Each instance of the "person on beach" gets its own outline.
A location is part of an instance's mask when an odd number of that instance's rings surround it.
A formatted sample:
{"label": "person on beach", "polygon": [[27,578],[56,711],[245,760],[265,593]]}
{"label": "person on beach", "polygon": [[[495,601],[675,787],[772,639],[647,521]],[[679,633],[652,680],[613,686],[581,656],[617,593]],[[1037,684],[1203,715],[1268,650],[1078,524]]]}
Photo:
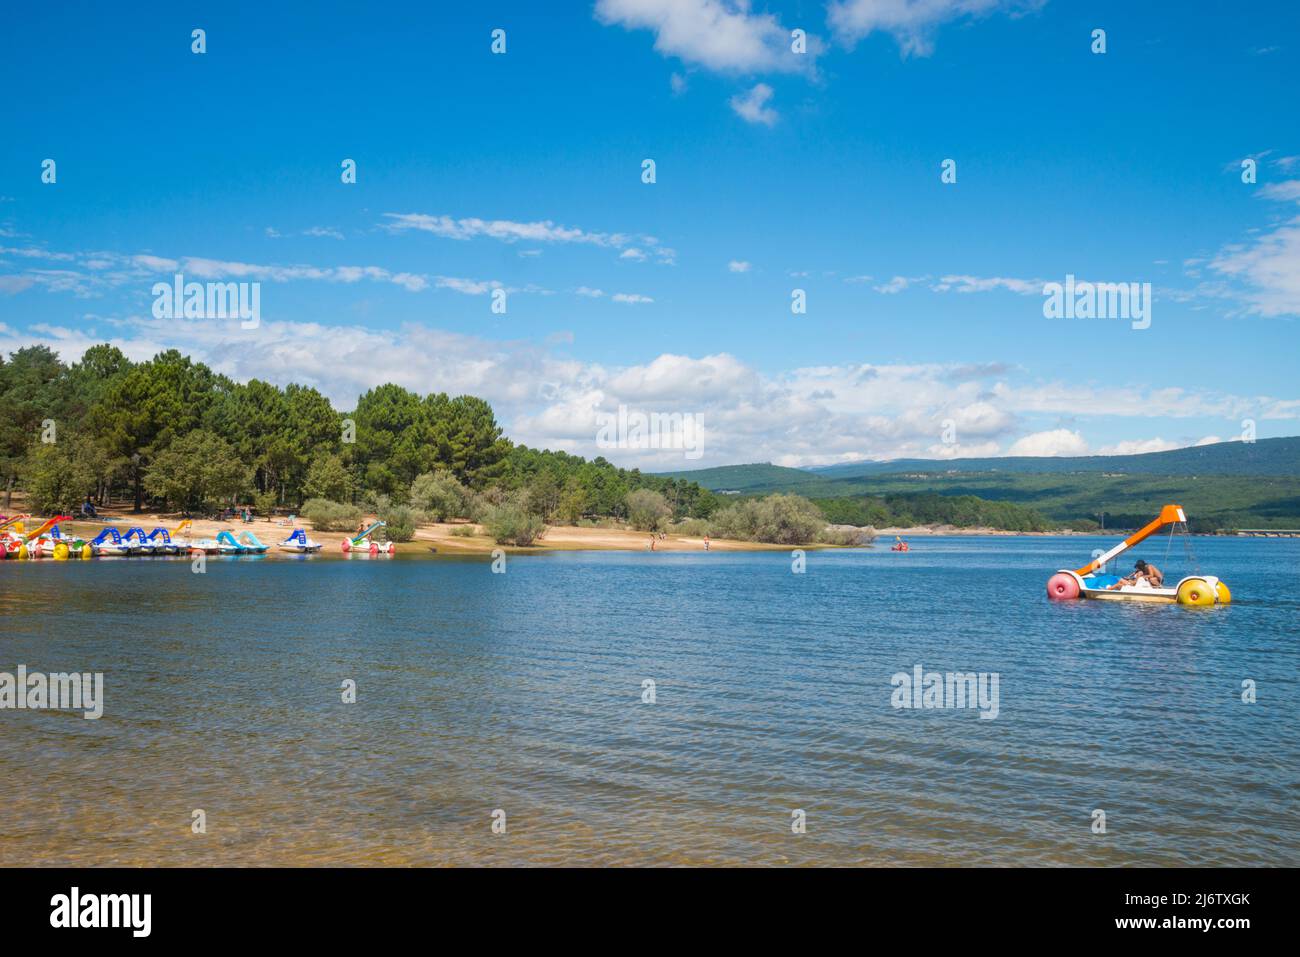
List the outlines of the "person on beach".
{"label": "person on beach", "polygon": [[656,550],[655,538],[653,534],[652,534],[649,540],[649,550],[653,551]]}
{"label": "person on beach", "polygon": [[710,546],[710,540],[707,534],[704,537],[704,550],[709,552]]}
{"label": "person on beach", "polygon": [[97,511],[95,507],[88,496],[87,496],[81,507],[81,512],[84,518],[93,518],[97,517]]}

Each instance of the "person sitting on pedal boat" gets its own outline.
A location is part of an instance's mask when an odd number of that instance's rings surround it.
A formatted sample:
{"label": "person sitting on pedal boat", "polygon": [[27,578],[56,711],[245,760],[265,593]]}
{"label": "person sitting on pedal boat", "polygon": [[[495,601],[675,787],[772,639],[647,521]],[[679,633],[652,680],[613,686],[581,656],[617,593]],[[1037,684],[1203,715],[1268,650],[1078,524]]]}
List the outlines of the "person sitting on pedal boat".
{"label": "person sitting on pedal boat", "polygon": [[1163,575],[1157,567],[1139,559],[1135,564],[1135,568],[1133,574],[1122,579],[1109,588],[1113,589],[1128,586],[1134,586],[1144,581],[1148,587],[1159,588],[1163,583]]}

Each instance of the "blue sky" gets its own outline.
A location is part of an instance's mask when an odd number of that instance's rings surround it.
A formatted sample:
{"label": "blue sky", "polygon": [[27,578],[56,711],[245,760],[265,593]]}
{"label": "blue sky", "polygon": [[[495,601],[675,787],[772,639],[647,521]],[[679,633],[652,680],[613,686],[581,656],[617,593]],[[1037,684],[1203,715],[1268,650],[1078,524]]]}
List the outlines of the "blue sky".
{"label": "blue sky", "polygon": [[[594,455],[595,415],[619,407],[696,414],[707,436],[701,465],[768,460],[799,466],[862,458],[1147,450],[1236,437],[1249,417],[1261,437],[1296,434],[1300,296],[1300,11],[1281,1],[1240,10],[1216,4],[865,0],[742,4],[720,0],[601,0],[597,3],[404,6],[235,4],[63,10],[23,8],[0,39],[0,350],[46,341],[71,360],[93,341],[113,340],[136,359],[173,345],[236,377],[314,383],[344,407],[379,381],[488,397],[512,438]],[[179,271],[188,279],[261,281],[261,325],[153,318],[151,286]],[[1041,286],[1069,275],[1102,282],[1151,282],[1154,292],[1150,329],[1121,320],[1045,319]],[[680,451],[605,450],[619,464],[680,468]],[[491,289],[506,289],[507,313],[491,313]],[[344,158],[357,161],[357,183],[339,182]],[[793,289],[806,290],[807,314],[790,313]],[[808,52],[790,52],[793,29],[807,31]],[[191,52],[192,29],[206,30],[207,53]],[[1257,183],[1241,182],[1244,158],[1257,160]],[[943,160],[957,161],[957,183],[940,182]],[[506,30],[506,54],[490,52],[494,28]],[[45,158],[57,161],[57,183],[40,182]],[[643,159],[655,159],[656,183],[641,182]],[[1091,52],[1095,28],[1106,30],[1106,53]]]}

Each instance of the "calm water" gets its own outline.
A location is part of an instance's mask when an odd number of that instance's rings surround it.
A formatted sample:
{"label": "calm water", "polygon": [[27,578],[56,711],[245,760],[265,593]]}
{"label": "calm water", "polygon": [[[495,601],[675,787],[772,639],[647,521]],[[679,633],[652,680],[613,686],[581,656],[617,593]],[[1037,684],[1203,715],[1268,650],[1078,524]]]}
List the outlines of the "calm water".
{"label": "calm water", "polygon": [[[808,553],[806,574],[792,574],[789,554],[569,553],[509,559],[507,574],[492,574],[486,559],[214,560],[197,576],[184,559],[0,564],[0,670],[104,671],[106,709],[98,722],[54,711],[0,711],[0,864],[911,864],[1300,865],[1300,704],[1297,699],[1300,540],[1195,539],[1201,567],[1227,580],[1237,602],[1219,611],[1095,602],[1052,604],[1043,598],[1046,577],[1112,539],[919,539],[909,555],[879,549]],[[974,710],[894,710],[890,676],[920,663],[928,669],[999,672],[1000,715],[983,721]],[[1163,543],[1142,553],[1175,578],[1186,570],[1179,545],[1166,563]],[[358,683],[358,703],[342,704],[339,687],[348,677]],[[190,834],[192,809],[207,811],[208,834]],[[807,811],[807,834],[790,833],[793,808]],[[1258,682],[1258,704],[1240,702],[1245,678]],[[1090,832],[1093,809],[1106,810],[1107,834]],[[640,703],[644,678],[657,682],[657,703]],[[506,811],[507,834],[491,833],[491,812]]]}

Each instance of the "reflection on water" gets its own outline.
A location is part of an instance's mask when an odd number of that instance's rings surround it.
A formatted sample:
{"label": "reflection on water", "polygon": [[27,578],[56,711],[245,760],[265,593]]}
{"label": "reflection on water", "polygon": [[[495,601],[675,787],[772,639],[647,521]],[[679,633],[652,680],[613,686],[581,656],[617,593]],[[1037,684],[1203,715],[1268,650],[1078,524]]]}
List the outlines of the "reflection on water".
{"label": "reflection on water", "polygon": [[[1052,570],[1081,563],[1104,540],[1078,539],[922,539],[906,555],[879,550],[809,552],[806,575],[792,575],[788,554],[567,553],[511,559],[503,576],[479,559],[208,561],[206,575],[192,575],[188,561],[12,562],[0,566],[0,670],[104,671],[106,710],[98,722],[61,712],[0,711],[0,864],[111,864],[1290,864],[1300,863],[1297,817],[1297,541],[1197,540],[1203,569],[1227,580],[1238,602],[1211,612],[1116,602],[1048,603],[1042,593]],[[998,672],[1001,713],[990,722],[973,710],[894,710],[890,676],[919,664],[928,670]],[[1258,704],[1240,702],[1242,680],[1258,682]],[[208,834],[190,834],[192,810],[206,811]],[[791,834],[792,809],[807,811],[807,834]],[[492,834],[492,810],[506,811],[508,833]],[[1090,832],[1095,808],[1106,810],[1107,834]],[[340,700],[344,679],[357,681],[357,703]],[[641,703],[645,678],[656,681],[656,703]]]}

